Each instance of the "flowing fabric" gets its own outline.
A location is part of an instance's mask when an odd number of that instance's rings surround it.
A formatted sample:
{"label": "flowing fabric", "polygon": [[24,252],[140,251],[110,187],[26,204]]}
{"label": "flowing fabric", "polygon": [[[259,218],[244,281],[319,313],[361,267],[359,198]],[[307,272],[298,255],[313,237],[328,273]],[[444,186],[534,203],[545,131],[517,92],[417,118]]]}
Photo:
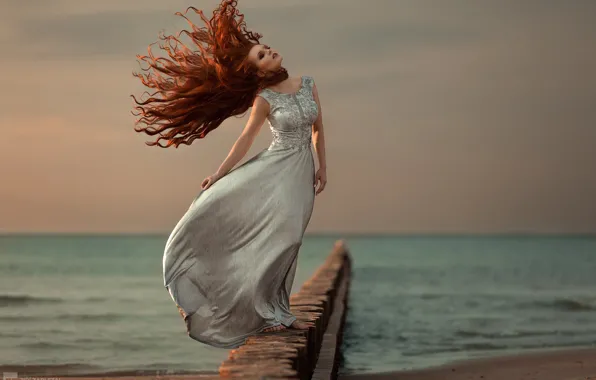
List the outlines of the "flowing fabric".
{"label": "flowing fabric", "polygon": [[297,319],[289,310],[289,297],[294,279],[298,252],[313,210],[315,194],[314,158],[311,148],[311,129],[319,111],[312,94],[313,77],[302,76],[300,89],[296,93],[290,94],[264,89],[258,94],[270,104],[269,124],[273,137],[271,145],[228,173],[205,190],[201,190],[171,233],[166,244],[163,259],[163,272],[164,284],[186,323],[188,336],[198,341],[219,348],[235,348],[243,344],[246,338],[266,328],[282,324],[288,327]]}

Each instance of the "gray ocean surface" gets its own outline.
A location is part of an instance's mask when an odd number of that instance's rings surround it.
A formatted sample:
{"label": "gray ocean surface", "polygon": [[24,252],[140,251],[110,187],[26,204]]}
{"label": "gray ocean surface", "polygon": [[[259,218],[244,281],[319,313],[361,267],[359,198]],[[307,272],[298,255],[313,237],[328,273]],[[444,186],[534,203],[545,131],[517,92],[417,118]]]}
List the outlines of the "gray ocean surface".
{"label": "gray ocean surface", "polygon": [[[301,248],[293,294],[325,259],[337,239],[344,238],[353,258],[353,273],[340,370],[341,374],[377,372],[433,366],[456,360],[534,350],[596,346],[596,237],[474,236],[325,236],[307,235]],[[209,347],[188,338],[182,319],[162,283],[162,254],[167,235],[94,236],[68,235],[6,235],[0,238],[0,365],[68,365],[69,372],[107,372],[125,370],[195,371],[216,372],[219,365],[227,356],[228,350]]]}

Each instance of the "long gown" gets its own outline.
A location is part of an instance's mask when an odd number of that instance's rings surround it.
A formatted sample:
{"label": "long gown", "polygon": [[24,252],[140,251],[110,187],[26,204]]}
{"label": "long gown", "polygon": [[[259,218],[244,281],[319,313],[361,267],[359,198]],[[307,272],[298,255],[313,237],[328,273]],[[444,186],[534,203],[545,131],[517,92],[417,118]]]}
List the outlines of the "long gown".
{"label": "long gown", "polygon": [[188,335],[197,341],[219,348],[235,348],[243,344],[246,338],[268,327],[284,324],[287,328],[297,319],[289,310],[289,297],[294,279],[298,252],[313,210],[315,191],[314,159],[311,147],[311,128],[318,115],[318,107],[312,95],[314,81],[312,77],[302,75],[300,90],[291,94],[265,89],[258,94],[270,104],[269,124],[273,137],[270,146],[229,172],[205,190],[201,190],[168,238],[163,258],[163,272],[164,284],[185,322]]}

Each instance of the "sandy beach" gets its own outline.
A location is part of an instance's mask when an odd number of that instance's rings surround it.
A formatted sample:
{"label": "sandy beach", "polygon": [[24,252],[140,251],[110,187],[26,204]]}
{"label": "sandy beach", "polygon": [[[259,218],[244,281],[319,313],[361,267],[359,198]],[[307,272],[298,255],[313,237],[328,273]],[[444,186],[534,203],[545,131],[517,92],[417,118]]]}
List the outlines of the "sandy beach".
{"label": "sandy beach", "polygon": [[[427,369],[369,374],[340,376],[339,380],[470,380],[474,379],[497,380],[596,380],[596,347],[587,349],[575,349],[515,355],[464,361]],[[174,373],[166,374],[162,371],[123,371],[107,373],[97,373],[82,375],[80,371],[71,371],[68,365],[62,366],[40,366],[0,366],[0,371],[18,372],[20,377],[26,376],[43,375],[47,376],[75,378],[81,376],[99,378],[119,379],[148,378],[195,379],[213,379],[218,377],[217,372],[187,373]],[[72,372],[79,373],[78,376]]]}
{"label": "sandy beach", "polygon": [[596,380],[596,348],[590,348],[541,353],[524,354],[492,358],[480,359],[459,362],[434,368],[409,371],[401,371],[373,374],[340,376],[339,380],[387,380],[391,379],[408,380],[468,380],[472,379],[503,380]]}

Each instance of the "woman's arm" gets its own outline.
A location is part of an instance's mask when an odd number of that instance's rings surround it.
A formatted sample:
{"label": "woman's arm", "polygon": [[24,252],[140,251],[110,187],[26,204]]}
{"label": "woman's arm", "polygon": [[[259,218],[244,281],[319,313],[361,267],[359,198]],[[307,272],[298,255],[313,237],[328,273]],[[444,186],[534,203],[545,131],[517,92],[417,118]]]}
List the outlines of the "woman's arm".
{"label": "woman's arm", "polygon": [[318,116],[313,125],[312,126],[312,138],[314,147],[318,157],[319,167],[315,177],[315,187],[318,180],[319,183],[319,187],[316,192],[317,195],[324,189],[327,181],[326,174],[326,165],[325,142],[322,115],[322,109],[319,98],[316,84],[313,84],[313,96],[318,108]]}
{"label": "woman's arm", "polygon": [[267,117],[269,112],[269,103],[258,95],[254,100],[249,119],[243,131],[231,149],[226,159],[224,160],[215,174],[220,178],[227,174],[247,153],[259,131]]}

